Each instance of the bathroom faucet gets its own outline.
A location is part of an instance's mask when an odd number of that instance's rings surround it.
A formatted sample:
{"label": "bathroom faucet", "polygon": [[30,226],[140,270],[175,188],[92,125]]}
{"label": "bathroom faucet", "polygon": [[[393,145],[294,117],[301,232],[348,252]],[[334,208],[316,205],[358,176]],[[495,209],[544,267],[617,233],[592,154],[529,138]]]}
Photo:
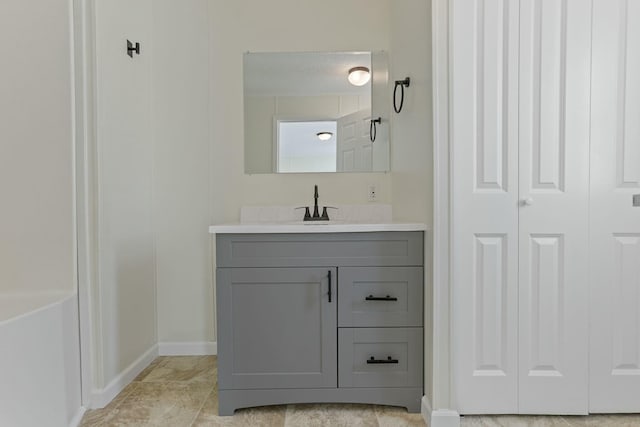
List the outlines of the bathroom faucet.
{"label": "bathroom faucet", "polygon": [[[312,219],[317,219],[321,218],[319,214],[318,207],[318,197],[319,199],[318,191],[318,187],[316,184],[314,187],[314,209]],[[326,213],[326,208],[325,211]]]}
{"label": "bathroom faucet", "polygon": [[295,209],[305,209],[305,214],[303,220],[306,221],[330,221],[327,210],[328,208],[337,209],[337,208],[329,206],[324,206],[323,209],[322,214],[319,213],[318,200],[319,196],[318,191],[318,185],[314,185],[314,206],[313,215],[311,215],[309,207],[300,207]]}

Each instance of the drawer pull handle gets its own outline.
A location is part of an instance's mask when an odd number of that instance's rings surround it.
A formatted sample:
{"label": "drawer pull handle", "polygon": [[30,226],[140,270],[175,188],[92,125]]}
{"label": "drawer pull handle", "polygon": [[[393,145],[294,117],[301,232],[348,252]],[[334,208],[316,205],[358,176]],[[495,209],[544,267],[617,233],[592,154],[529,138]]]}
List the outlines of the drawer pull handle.
{"label": "drawer pull handle", "polygon": [[328,302],[331,303],[332,301],[332,279],[331,270],[329,270],[328,273]]}
{"label": "drawer pull handle", "polygon": [[373,356],[365,362],[368,364],[397,364],[400,362],[396,359],[392,359],[390,355],[386,360],[384,359],[375,359]]}
{"label": "drawer pull handle", "polygon": [[387,295],[384,297],[375,297],[372,295],[370,295],[365,298],[366,301],[396,301],[399,299],[395,297],[393,297],[389,296],[391,295]]}

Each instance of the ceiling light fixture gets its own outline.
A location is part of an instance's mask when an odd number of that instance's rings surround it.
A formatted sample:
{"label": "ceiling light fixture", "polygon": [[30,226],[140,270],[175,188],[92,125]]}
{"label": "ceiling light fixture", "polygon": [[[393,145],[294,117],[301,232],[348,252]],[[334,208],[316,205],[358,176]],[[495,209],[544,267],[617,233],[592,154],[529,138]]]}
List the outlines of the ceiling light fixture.
{"label": "ceiling light fixture", "polygon": [[316,134],[318,138],[322,141],[326,141],[332,138],[333,134],[332,132],[328,132],[324,131],[326,132],[320,132]]}
{"label": "ceiling light fixture", "polygon": [[370,78],[370,72],[369,68],[362,66],[357,66],[359,67],[354,67],[349,70],[348,75],[348,79],[351,84],[357,86],[362,86],[369,82]]}

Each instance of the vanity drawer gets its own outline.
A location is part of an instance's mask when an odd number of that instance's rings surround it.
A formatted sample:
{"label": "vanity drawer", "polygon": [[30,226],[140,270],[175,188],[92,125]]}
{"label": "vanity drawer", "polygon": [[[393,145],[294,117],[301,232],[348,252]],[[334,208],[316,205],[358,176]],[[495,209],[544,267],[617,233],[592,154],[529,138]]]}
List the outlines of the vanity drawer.
{"label": "vanity drawer", "polygon": [[340,328],[338,334],[338,379],[339,387],[350,388],[389,387],[421,387],[423,374],[423,328]]}
{"label": "vanity drawer", "polygon": [[423,325],[423,267],[341,267],[339,271],[338,326],[343,327],[419,327]]}
{"label": "vanity drawer", "polygon": [[[337,266],[422,266],[424,261],[423,248],[424,233],[420,231],[406,232],[329,233],[253,234],[222,234],[217,236],[216,257],[217,267],[288,267]],[[309,227],[322,227],[322,225],[309,225]]]}

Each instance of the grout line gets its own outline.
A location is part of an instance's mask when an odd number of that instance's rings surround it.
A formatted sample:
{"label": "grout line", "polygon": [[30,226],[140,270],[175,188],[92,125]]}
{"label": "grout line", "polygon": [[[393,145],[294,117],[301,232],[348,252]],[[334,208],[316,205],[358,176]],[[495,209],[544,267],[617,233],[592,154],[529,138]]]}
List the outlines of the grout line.
{"label": "grout line", "polygon": [[290,411],[292,406],[291,404],[287,404],[286,406],[285,404],[285,414],[284,418],[283,427],[287,427],[287,420],[289,416]]}
{"label": "grout line", "polygon": [[563,416],[562,416],[560,417],[563,422],[566,423],[567,426],[572,427],[575,425],[573,424],[567,419]]}
{"label": "grout line", "polygon": [[[100,412],[102,412],[98,420],[98,424],[102,424],[103,420],[118,409],[129,397],[138,387],[137,382],[132,382],[125,387],[108,405],[103,408],[91,409],[85,412],[80,422],[80,426],[84,425],[83,421],[87,416],[89,414]],[[123,394],[120,400],[116,405],[109,409],[109,405],[118,399],[120,396],[127,388],[132,388],[125,394]]]}
{"label": "grout line", "polygon": [[203,400],[203,401],[191,422],[188,425],[188,427],[192,427],[194,425],[202,411],[202,410],[210,397],[211,399],[214,392],[214,390],[211,390]]}
{"label": "grout line", "polygon": [[[587,425],[586,422],[589,417],[589,415],[578,415],[576,416],[561,416],[562,420],[570,427],[585,426]],[[575,422],[571,421],[573,420],[577,421]]]}
{"label": "grout line", "polygon": [[[135,391],[138,387],[137,383],[132,382],[126,386],[125,387],[112,401],[112,402],[118,398],[127,388],[132,388],[127,393],[123,395],[119,402],[112,408],[107,412],[110,412],[119,408],[130,396],[133,393],[134,389]],[[109,406],[108,404],[106,407],[101,409],[107,409],[105,408]]]}

